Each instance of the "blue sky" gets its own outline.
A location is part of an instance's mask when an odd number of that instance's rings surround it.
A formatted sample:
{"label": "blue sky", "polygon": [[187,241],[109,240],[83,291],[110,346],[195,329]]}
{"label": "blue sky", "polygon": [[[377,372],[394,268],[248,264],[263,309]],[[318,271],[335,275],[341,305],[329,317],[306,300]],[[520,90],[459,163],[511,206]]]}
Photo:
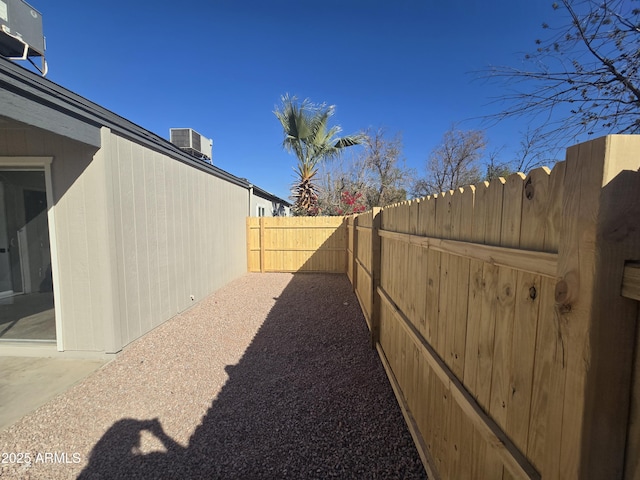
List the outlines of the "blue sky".
{"label": "blue sky", "polygon": [[[29,0],[42,14],[51,80],[168,139],[171,127],[189,127],[214,140],[213,157],[216,165],[284,198],[288,198],[295,158],[282,150],[282,130],[272,112],[284,93],[337,105],[334,122],[341,125],[345,134],[371,127],[385,127],[390,134],[402,132],[406,165],[422,172],[427,156],[454,122],[462,129],[485,128],[479,119],[469,120],[498,110],[491,100],[501,93],[496,86],[479,80],[473,72],[494,64],[518,66],[524,52],[535,49],[534,40],[542,35],[541,23],[555,19],[550,1],[500,0],[491,1],[461,0],[327,0],[319,3],[306,0],[183,0],[179,2],[136,0],[89,1],[83,0]],[[527,121],[508,121],[486,129],[490,150],[502,149],[502,160],[508,160],[509,152],[516,149]]]}

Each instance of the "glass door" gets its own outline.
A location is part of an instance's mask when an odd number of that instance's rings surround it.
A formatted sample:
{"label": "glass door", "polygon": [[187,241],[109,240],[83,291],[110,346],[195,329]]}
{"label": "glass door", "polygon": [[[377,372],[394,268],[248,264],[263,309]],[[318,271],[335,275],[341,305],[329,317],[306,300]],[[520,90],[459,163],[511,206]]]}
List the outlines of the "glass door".
{"label": "glass door", "polygon": [[32,171],[0,169],[0,253],[0,340],[23,341],[55,341],[56,337],[53,290],[45,178],[44,170]]}

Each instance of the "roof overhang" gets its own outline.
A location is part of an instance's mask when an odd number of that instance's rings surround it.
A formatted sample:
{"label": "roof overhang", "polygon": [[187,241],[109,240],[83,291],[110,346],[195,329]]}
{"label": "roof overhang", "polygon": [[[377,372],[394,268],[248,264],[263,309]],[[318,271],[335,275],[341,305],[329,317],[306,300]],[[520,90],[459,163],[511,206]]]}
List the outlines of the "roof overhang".
{"label": "roof overhang", "polygon": [[176,160],[248,189],[248,182],[217,167],[194,158],[163,138],[72,92],[0,56],[0,115],[95,147],[101,147],[100,130],[103,126],[109,128],[113,133],[171,157]]}

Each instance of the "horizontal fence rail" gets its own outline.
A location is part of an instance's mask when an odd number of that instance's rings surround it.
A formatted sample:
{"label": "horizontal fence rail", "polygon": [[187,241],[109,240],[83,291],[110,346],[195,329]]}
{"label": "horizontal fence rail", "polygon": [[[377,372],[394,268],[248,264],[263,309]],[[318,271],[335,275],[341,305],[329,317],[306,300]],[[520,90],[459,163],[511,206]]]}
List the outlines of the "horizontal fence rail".
{"label": "horizontal fence rail", "polygon": [[428,249],[470,259],[479,260],[493,265],[507,267],[518,270],[554,278],[556,277],[558,254],[488,245],[476,244],[468,242],[435,238],[381,230],[378,234],[383,238],[396,240]]}

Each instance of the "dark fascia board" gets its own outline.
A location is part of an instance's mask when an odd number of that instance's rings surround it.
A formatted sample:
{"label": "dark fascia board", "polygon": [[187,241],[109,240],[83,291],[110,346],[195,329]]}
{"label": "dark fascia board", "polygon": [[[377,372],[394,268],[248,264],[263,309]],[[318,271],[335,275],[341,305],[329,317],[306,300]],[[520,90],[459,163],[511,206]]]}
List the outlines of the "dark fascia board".
{"label": "dark fascia board", "polygon": [[0,56],[0,87],[5,89],[28,100],[48,107],[74,118],[99,128],[103,126],[109,128],[112,132],[130,140],[171,157],[181,162],[247,189],[250,185],[246,180],[235,176],[215,166],[196,159],[161,137],[63,87],[28,70]]}
{"label": "dark fascia board", "polygon": [[268,200],[277,202],[289,207],[291,207],[291,203],[276,196],[260,188],[255,185],[252,185],[254,194]]}
{"label": "dark fascia board", "polygon": [[48,132],[68,138],[99,149],[101,145],[100,127],[63,113],[42,103],[27,98],[14,90],[7,88],[0,83],[0,115],[15,122],[38,128]]}

